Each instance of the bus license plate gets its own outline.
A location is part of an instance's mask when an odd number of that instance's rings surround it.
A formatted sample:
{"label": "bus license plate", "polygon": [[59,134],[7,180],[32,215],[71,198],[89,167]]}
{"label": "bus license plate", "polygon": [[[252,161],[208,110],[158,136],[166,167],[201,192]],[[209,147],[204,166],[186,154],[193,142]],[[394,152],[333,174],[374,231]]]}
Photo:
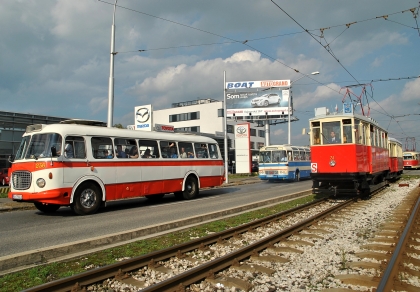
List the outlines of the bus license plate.
{"label": "bus license plate", "polygon": [[14,200],[22,200],[22,195],[18,194],[13,194],[12,197]]}

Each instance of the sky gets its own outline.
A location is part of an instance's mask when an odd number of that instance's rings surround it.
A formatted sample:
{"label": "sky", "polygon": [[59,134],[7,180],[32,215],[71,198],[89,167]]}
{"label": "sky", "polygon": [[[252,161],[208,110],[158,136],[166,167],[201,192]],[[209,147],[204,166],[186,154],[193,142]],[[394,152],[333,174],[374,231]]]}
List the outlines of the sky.
{"label": "sky", "polygon": [[[332,112],[337,108],[341,111],[343,102],[362,100],[364,114],[369,115],[407,148],[420,147],[420,38],[419,0],[356,0],[352,1],[334,0],[303,1],[299,0],[211,0],[118,0],[115,15],[114,96],[113,124],[129,125],[134,123],[134,106],[152,104],[155,110],[170,108],[172,103],[209,98],[223,101],[223,76],[226,71],[226,81],[269,80],[294,80],[292,91],[295,121],[291,125],[291,143],[297,145],[308,145],[308,135],[302,135],[302,129],[309,127],[309,119],[314,117],[314,108],[327,107]],[[50,116],[107,121],[110,71],[111,33],[115,0],[3,0],[0,15],[0,92],[1,110]],[[287,144],[288,136],[287,122],[270,127],[270,144]],[[309,74],[318,70],[318,76]],[[356,107],[361,114],[361,106]]]}

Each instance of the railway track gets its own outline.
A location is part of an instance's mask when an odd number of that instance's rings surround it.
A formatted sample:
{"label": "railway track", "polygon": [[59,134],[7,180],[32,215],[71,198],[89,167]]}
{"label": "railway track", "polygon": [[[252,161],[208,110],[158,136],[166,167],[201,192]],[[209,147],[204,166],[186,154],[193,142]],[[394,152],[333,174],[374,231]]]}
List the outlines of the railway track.
{"label": "railway track", "polygon": [[[343,223],[344,218],[353,216],[355,207],[348,207],[356,201],[353,199],[338,203],[332,203],[326,200],[319,201],[284,212],[228,230],[161,251],[130,259],[108,266],[89,271],[84,273],[31,288],[24,291],[81,291],[85,289],[96,291],[104,291],[119,286],[123,288],[145,291],[211,291],[215,288],[239,289],[245,291],[250,291],[255,285],[249,275],[265,274],[272,275],[275,271],[264,263],[272,262],[286,263],[290,260],[284,254],[300,254],[305,252],[305,248],[296,248],[296,246],[312,245]],[[349,285],[362,285],[363,283],[377,287],[385,280],[381,280],[384,269],[383,264],[377,267],[377,274],[382,276],[370,280],[357,274],[350,276],[336,275],[337,280]],[[407,212],[408,206],[413,205],[413,200],[406,199],[396,211],[397,217],[391,219],[396,222],[397,218],[408,218],[407,214],[401,215],[402,210]],[[394,279],[400,275],[407,275],[406,268],[403,272],[399,271],[384,272],[383,278]],[[248,235],[257,233],[260,239],[252,241]],[[350,265],[354,269],[364,265],[355,263]],[[362,201],[357,209],[363,209],[363,205],[368,201]],[[418,222],[410,216],[407,220],[411,222]],[[395,256],[394,264],[402,258]],[[401,230],[402,221],[398,221],[398,225]],[[409,287],[409,283],[401,283],[405,287]],[[394,233],[391,241],[396,242]],[[413,256],[409,262],[416,262]],[[319,291],[340,291],[324,289]],[[365,264],[368,269],[373,264]],[[381,244],[375,243],[381,249]],[[386,289],[377,291],[391,291]],[[405,246],[404,242],[398,245]],[[409,234],[405,231],[401,234]],[[389,286],[388,280],[385,285]],[[387,253],[388,258],[392,257]]]}
{"label": "railway track", "polygon": [[[263,228],[275,222],[287,220],[288,217],[293,217],[297,212],[301,212],[305,218],[305,211],[320,208],[319,206],[323,205],[323,210],[328,209],[331,204],[327,199],[323,199],[301,206],[255,221],[230,229],[179,245],[142,256],[125,260],[111,265],[91,270],[81,274],[58,280],[25,290],[26,291],[76,291],[94,283],[101,282],[109,278],[117,278],[126,283],[134,283],[138,286],[142,286],[145,284],[132,279],[135,279],[126,275],[129,273],[147,267],[155,271],[166,271],[159,262],[174,258],[183,258],[189,261],[188,253],[197,250],[205,251],[211,245],[224,244],[229,240],[233,238],[237,238],[248,232],[254,232],[259,228]],[[303,224],[310,225],[313,221],[306,219]],[[352,200],[337,205],[344,207],[344,204],[349,204]],[[239,250],[239,254],[246,254],[247,252]],[[283,234],[285,237],[291,230]],[[264,242],[257,245],[264,246]],[[213,265],[209,261],[206,265]],[[323,215],[318,216],[320,219]],[[216,262],[221,260],[219,258]]]}

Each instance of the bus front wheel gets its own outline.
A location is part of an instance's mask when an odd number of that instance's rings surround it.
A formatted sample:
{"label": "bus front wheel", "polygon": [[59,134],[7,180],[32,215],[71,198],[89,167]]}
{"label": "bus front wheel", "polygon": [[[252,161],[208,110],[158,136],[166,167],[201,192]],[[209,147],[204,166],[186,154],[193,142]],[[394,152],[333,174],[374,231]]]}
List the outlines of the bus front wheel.
{"label": "bus front wheel", "polygon": [[76,214],[81,215],[88,215],[93,214],[99,209],[101,201],[101,192],[99,188],[95,185],[90,183],[85,183],[80,186],[75,193],[73,203],[71,207]]}
{"label": "bus front wheel", "polygon": [[52,204],[48,204],[37,202],[34,203],[34,204],[36,208],[40,211],[44,213],[53,213],[59,209],[60,207],[60,205]]}
{"label": "bus front wheel", "polygon": [[185,188],[183,192],[183,198],[187,200],[195,198],[198,194],[199,191],[198,186],[197,179],[194,177],[190,176],[186,179],[185,184]]}

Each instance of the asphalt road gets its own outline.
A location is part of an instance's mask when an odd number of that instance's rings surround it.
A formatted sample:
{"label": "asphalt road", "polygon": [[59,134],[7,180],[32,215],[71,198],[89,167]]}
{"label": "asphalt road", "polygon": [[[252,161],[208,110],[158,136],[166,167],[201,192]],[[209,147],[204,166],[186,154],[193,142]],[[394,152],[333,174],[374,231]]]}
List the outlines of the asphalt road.
{"label": "asphalt road", "polygon": [[234,186],[200,191],[199,198],[189,201],[177,201],[173,195],[166,195],[159,203],[152,203],[145,198],[128,200],[110,203],[98,213],[90,216],[75,216],[69,208],[60,208],[56,213],[47,215],[36,210],[21,211],[0,213],[0,257],[6,256],[61,244],[70,244],[74,242],[88,240],[94,237],[98,237],[178,220],[248,204],[310,189],[312,182],[309,180],[292,183],[281,182],[277,183],[259,182],[254,184]]}

